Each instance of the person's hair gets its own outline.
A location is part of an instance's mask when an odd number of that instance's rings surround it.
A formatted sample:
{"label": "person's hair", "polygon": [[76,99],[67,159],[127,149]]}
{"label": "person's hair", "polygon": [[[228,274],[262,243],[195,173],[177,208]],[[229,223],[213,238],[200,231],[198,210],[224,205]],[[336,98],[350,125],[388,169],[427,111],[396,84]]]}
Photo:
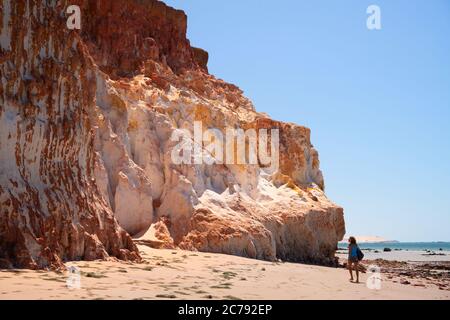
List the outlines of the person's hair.
{"label": "person's hair", "polygon": [[353,236],[349,238],[350,245],[351,244],[356,244],[356,241],[355,236],[354,238]]}

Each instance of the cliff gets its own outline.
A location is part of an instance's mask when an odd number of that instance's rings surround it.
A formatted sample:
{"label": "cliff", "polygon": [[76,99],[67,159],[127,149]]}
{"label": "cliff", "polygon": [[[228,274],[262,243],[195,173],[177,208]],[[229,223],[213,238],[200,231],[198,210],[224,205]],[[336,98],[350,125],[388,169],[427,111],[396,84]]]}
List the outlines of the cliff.
{"label": "cliff", "polygon": [[[123,259],[139,260],[139,254],[130,235],[138,242],[159,246],[224,253],[270,260],[277,259],[332,264],[337,243],[345,234],[343,210],[326,198],[317,152],[310,142],[310,130],[297,125],[278,122],[258,113],[239,88],[216,78],[207,72],[208,52],[192,47],[186,37],[187,19],[184,13],[155,0],[88,0],[52,1],[0,0],[0,267],[58,268],[67,260],[107,258],[113,256]],[[175,133],[189,140],[196,121],[200,121],[204,128],[215,128],[224,134],[228,128],[279,129],[279,168],[270,173],[260,159],[254,164],[206,163],[177,164],[172,157],[178,144],[173,138]],[[81,30],[69,30],[66,26],[68,5],[78,5],[81,9]],[[201,155],[212,155],[207,146],[200,146]]]}

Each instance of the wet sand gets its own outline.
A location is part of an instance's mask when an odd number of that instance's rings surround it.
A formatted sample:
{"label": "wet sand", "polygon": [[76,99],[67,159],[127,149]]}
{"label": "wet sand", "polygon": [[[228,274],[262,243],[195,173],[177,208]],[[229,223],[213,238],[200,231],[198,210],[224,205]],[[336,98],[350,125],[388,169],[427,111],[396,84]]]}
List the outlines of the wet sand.
{"label": "wet sand", "polygon": [[[390,252],[386,252],[378,250],[362,250],[365,256],[364,259],[367,260],[372,260],[381,259],[391,261],[419,262],[443,262],[447,261],[450,262],[450,251],[437,251],[433,252],[419,251],[393,250]],[[347,259],[347,250],[339,250],[336,255],[341,259]]]}

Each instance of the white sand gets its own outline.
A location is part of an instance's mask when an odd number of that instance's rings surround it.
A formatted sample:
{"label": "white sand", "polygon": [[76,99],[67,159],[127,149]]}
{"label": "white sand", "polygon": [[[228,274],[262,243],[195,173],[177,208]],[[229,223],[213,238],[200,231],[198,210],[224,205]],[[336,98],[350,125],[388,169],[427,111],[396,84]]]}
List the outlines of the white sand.
{"label": "white sand", "polygon": [[[169,298],[184,299],[225,299],[229,298],[252,299],[445,299],[450,300],[450,291],[439,290],[435,285],[424,288],[398,284],[384,279],[382,289],[378,291],[368,289],[365,284],[355,284],[348,281],[349,276],[347,270],[288,263],[273,263],[223,255],[169,250],[157,250],[139,246],[146,261],[141,264],[137,264],[113,261],[103,262],[82,262],[74,263],[84,274],[81,278],[81,289],[68,289],[66,284],[67,274],[57,274],[53,272],[22,271],[18,272],[0,271],[0,299],[165,299]],[[87,277],[87,272],[93,272],[94,277]],[[367,280],[367,275],[362,275],[362,281]]]}

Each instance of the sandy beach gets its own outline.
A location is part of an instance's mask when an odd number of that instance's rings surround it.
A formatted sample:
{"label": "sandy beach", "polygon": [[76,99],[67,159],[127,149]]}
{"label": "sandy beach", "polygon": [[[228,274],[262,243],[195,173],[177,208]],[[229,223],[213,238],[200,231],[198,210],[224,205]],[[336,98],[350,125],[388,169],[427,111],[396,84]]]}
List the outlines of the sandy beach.
{"label": "sandy beach", "polygon": [[350,283],[348,272],[344,269],[289,263],[261,261],[225,255],[174,250],[158,250],[140,246],[141,253],[144,259],[142,263],[135,263],[116,261],[102,261],[67,263],[67,266],[77,266],[81,272],[80,289],[69,289],[67,285],[68,272],[33,271],[29,270],[0,270],[0,299],[146,299],[250,299],[334,299],[450,299],[450,291],[448,270],[444,270],[444,276],[437,279],[415,278],[415,275],[397,274],[383,266],[387,273],[382,273],[382,286],[380,290],[371,290],[365,285],[369,274],[362,274],[360,284]]}

